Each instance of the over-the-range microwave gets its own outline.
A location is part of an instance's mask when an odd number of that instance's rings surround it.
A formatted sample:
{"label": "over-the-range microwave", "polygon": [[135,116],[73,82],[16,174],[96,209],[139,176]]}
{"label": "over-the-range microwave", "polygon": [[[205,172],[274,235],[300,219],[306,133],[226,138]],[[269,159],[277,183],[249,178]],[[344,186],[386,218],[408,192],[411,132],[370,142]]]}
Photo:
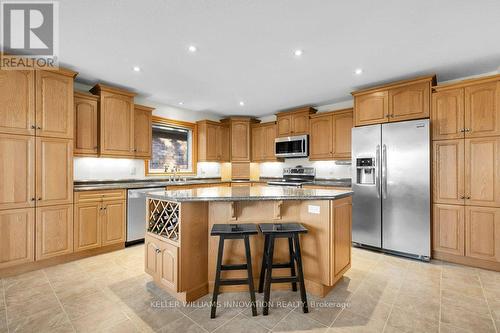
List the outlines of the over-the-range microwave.
{"label": "over-the-range microwave", "polygon": [[308,157],[308,135],[300,135],[302,136],[281,137],[275,139],[275,157],[287,158]]}

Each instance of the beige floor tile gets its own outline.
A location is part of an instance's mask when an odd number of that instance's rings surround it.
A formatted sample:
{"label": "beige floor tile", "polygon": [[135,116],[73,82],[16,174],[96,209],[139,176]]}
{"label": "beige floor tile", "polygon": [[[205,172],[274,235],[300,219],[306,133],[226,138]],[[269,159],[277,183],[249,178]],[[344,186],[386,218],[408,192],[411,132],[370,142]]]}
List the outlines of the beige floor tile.
{"label": "beige floor tile", "polygon": [[370,278],[365,279],[356,291],[356,294],[361,293],[367,295],[372,299],[383,303],[392,304],[395,300],[401,285],[401,281],[396,282],[386,281],[381,280],[377,279],[370,280]]}
{"label": "beige floor tile", "polygon": [[427,318],[432,321],[438,322],[439,320],[440,303],[439,298],[434,298],[423,296],[424,295],[419,296],[409,295],[404,293],[400,293],[394,303],[394,307],[396,307],[408,313],[411,313],[423,318]]}
{"label": "beige floor tile", "polygon": [[[164,333],[201,333],[207,332],[186,316],[182,316],[182,317],[166,325],[166,326],[162,328],[157,332]],[[232,331],[235,332],[237,331]]]}
{"label": "beige floor tile", "polygon": [[35,271],[12,277],[8,277],[3,280],[4,290],[7,295],[18,292],[23,291],[27,289],[35,288],[46,285],[49,282],[43,270]]}
{"label": "beige floor tile", "polygon": [[474,285],[470,285],[464,284],[454,280],[446,279],[442,279],[441,288],[443,290],[447,290],[451,292],[464,295],[470,297],[483,298],[483,290],[480,286]]}
{"label": "beige floor tile", "polygon": [[[318,298],[313,296],[309,296],[308,301],[309,305],[308,307],[309,311],[306,315],[310,318],[315,320],[327,326],[330,326],[336,318],[348,304],[343,302],[332,301]],[[302,305],[298,307],[293,310],[298,313],[303,313]]]}
{"label": "beige floor tile", "polygon": [[36,297],[28,299],[20,304],[12,305],[7,307],[7,313],[8,323],[10,323],[22,320],[22,319],[36,314],[37,313],[45,310],[54,308],[61,309],[59,301],[53,292],[47,294],[40,297]]}
{"label": "beige floor tile", "polygon": [[467,310],[462,309],[457,307],[443,304],[441,308],[441,321],[446,324],[450,324],[456,327],[471,330],[478,333],[485,332],[495,332],[494,324],[490,316],[482,316]]}
{"label": "beige floor tile", "polygon": [[75,320],[79,318],[84,317],[91,313],[98,311],[105,313],[110,313],[117,307],[114,303],[105,296],[103,292],[97,292],[95,293],[77,298],[70,298],[61,300],[63,306],[70,320]]}
{"label": "beige floor tile", "polygon": [[147,326],[156,331],[180,318],[184,315],[179,311],[175,308],[158,308],[148,307],[134,314]]}
{"label": "beige floor tile", "polygon": [[357,314],[370,319],[385,321],[390,313],[391,305],[382,302],[370,293],[358,291],[349,301],[350,305],[349,310]]}
{"label": "beige floor tile", "polygon": [[55,295],[49,283],[47,281],[45,284],[34,287],[29,287],[22,289],[17,288],[13,288],[6,290],[5,295],[5,301],[7,307],[16,306],[21,306],[25,305],[31,301],[44,297],[51,297],[48,295]]}
{"label": "beige floor tile", "polygon": [[210,332],[213,331],[235,317],[240,313],[239,309],[235,308],[227,308],[221,307],[217,308],[216,318],[212,319],[210,317],[210,307],[207,306],[196,310],[191,312],[186,315],[206,330]]}
{"label": "beige floor tile", "polygon": [[7,324],[6,312],[5,308],[0,308],[0,332],[3,333],[8,331]]}
{"label": "beige floor tile", "polygon": [[125,322],[131,323],[125,315],[116,307],[111,309],[99,310],[90,313],[85,316],[72,320],[71,321],[77,333],[78,332],[99,332],[108,331],[117,326]]}
{"label": "beige floor tile", "polygon": [[488,304],[484,298],[469,297],[460,293],[453,292],[448,290],[443,290],[442,295],[441,302],[443,306],[453,306],[482,315],[489,316],[490,312]]}
{"label": "beige floor tile", "polygon": [[216,333],[233,333],[237,332],[246,333],[264,333],[269,332],[269,330],[260,325],[255,321],[249,318],[242,314],[240,314],[220,327],[216,329]]}
{"label": "beige floor tile", "polygon": [[58,327],[69,324],[68,319],[62,308],[58,307],[59,308],[52,308],[40,311],[30,316],[20,318],[18,321],[9,322],[9,332],[51,332]]}
{"label": "beige floor tile", "polygon": [[329,332],[356,333],[358,332],[363,333],[373,333],[382,332],[384,328],[385,324],[385,320],[372,319],[366,318],[346,309],[337,317],[331,327]]}
{"label": "beige floor tile", "polygon": [[441,323],[440,324],[440,333],[475,333],[472,331],[460,328],[458,328],[449,324]]}
{"label": "beige floor tile", "polygon": [[414,312],[408,311],[395,307],[394,306],[387,321],[386,328],[385,332],[415,332],[430,333],[439,331],[439,321],[435,321],[429,318],[419,316]]}
{"label": "beige floor tile", "polygon": [[293,311],[285,317],[271,330],[274,332],[302,332],[304,331],[312,333],[324,333],[328,332],[328,327],[308,317],[307,314],[303,314]]}

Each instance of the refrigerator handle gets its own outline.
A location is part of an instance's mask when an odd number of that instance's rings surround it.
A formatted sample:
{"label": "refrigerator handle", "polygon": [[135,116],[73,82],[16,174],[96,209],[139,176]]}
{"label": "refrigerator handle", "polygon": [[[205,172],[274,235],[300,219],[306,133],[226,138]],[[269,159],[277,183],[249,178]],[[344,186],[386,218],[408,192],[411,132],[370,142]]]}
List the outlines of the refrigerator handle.
{"label": "refrigerator handle", "polygon": [[381,186],[380,182],[379,169],[381,165],[380,162],[380,145],[377,145],[376,148],[376,163],[375,161],[376,167],[375,178],[377,193],[377,198],[380,198],[380,193],[381,191],[380,184]]}
{"label": "refrigerator handle", "polygon": [[383,144],[382,149],[382,198],[385,199],[387,198],[387,148],[385,144]]}

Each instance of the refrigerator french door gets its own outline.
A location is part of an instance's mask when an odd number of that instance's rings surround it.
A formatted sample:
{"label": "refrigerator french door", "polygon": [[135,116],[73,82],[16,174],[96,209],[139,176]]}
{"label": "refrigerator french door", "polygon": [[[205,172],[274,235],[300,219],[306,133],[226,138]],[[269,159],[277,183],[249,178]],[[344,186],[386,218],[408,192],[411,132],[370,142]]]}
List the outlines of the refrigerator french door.
{"label": "refrigerator french door", "polygon": [[353,182],[353,242],[358,245],[379,248],[386,251],[426,260],[430,259],[430,141],[429,120],[425,119],[352,128]]}

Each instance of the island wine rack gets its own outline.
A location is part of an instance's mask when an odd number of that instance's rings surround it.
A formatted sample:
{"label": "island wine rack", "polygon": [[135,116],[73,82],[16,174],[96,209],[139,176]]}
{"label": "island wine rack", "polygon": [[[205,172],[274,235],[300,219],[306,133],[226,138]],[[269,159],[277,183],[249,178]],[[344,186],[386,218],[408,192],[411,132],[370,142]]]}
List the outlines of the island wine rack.
{"label": "island wine rack", "polygon": [[180,203],[162,200],[148,199],[148,221],[147,230],[148,232],[175,242],[179,242],[180,232],[179,224],[180,218]]}

